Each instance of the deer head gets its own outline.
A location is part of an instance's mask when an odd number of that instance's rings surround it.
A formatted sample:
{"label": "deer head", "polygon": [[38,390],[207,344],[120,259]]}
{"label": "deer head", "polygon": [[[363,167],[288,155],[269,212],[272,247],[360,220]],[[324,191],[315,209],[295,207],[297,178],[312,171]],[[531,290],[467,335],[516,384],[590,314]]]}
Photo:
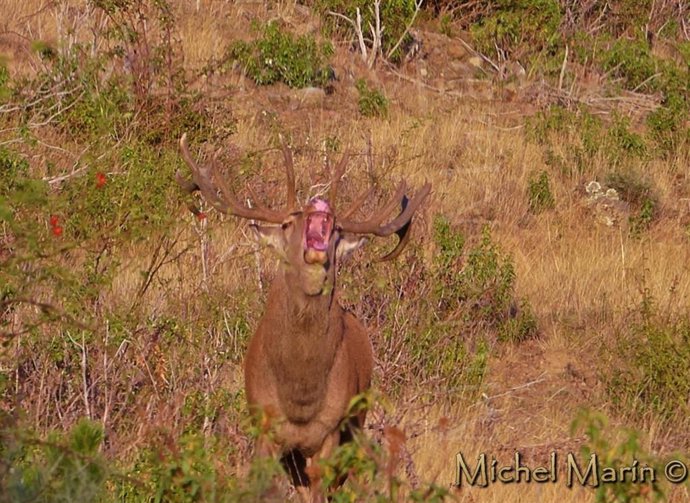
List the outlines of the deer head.
{"label": "deer head", "polygon": [[[426,183],[410,201],[405,195],[406,183],[401,181],[391,200],[365,221],[357,222],[349,219],[363,204],[374,189],[366,192],[356,200],[352,207],[340,215],[336,214],[334,207],[339,182],[344,172],[349,157],[346,153],[334,168],[328,199],[314,198],[303,208],[298,208],[292,153],[286,144],[282,143],[287,183],[286,207],[281,211],[269,209],[257,202],[258,207],[250,208],[240,203],[230,191],[216,169],[218,151],[209,166],[199,166],[190,155],[185,134],[180,141],[183,158],[192,171],[192,181],[186,180],[179,171],[176,176],[179,184],[188,192],[200,190],[205,199],[220,212],[275,225],[251,224],[261,242],[273,248],[280,257],[290,284],[298,285],[306,297],[328,294],[333,290],[336,267],[340,260],[364,243],[366,235],[384,237],[397,234],[400,240],[394,250],[379,260],[389,260],[397,257],[407,243],[412,216],[430,191],[431,185]],[[381,223],[398,207],[402,207],[399,215],[385,225]],[[195,206],[189,206],[194,213],[200,212]]]}

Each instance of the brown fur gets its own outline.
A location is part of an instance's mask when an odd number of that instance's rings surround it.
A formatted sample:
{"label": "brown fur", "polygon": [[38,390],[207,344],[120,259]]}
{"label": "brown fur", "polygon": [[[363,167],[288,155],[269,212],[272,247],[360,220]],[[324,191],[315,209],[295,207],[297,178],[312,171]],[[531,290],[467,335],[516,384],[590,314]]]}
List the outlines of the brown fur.
{"label": "brown fur", "polygon": [[[270,289],[265,313],[249,346],[245,360],[245,383],[248,402],[251,410],[268,414],[275,429],[275,442],[261,441],[259,455],[279,454],[291,462],[288,469],[296,486],[314,485],[307,475],[305,460],[328,456],[334,447],[351,437],[350,427],[362,427],[365,414],[352,419],[348,425],[342,425],[350,400],[369,387],[373,368],[373,357],[371,344],[364,326],[351,314],[343,310],[337,301],[335,285],[337,250],[340,237],[337,230],[331,240],[326,264],[308,264],[304,262],[301,242],[303,219],[301,215],[292,218],[291,227],[276,247],[282,249],[283,262]],[[313,486],[309,498],[314,501],[322,497]],[[315,295],[307,294],[316,290],[321,292]]]}

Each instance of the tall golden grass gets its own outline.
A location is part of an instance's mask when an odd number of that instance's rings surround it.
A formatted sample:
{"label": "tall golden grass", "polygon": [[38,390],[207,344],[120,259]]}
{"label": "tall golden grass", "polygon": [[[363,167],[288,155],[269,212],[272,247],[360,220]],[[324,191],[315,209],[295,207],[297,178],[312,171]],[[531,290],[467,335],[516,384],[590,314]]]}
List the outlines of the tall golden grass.
{"label": "tall golden grass", "polygon": [[[658,303],[677,313],[688,313],[690,294],[690,247],[678,219],[688,212],[688,201],[677,198],[679,182],[687,190],[687,173],[678,173],[669,162],[656,161],[647,168],[659,192],[663,214],[642,238],[631,238],[623,227],[598,225],[585,204],[584,178],[551,177],[556,209],[536,216],[529,213],[526,193],[529,175],[546,167],[542,150],[525,138],[525,118],[515,104],[446,96],[387,76],[380,79],[393,105],[389,119],[362,119],[346,104],[337,103],[349,94],[335,95],[327,108],[277,109],[279,123],[306,152],[296,160],[303,200],[323,165],[319,154],[309,151],[333,136],[360,155],[353,157],[347,179],[351,189],[365,183],[367,140],[372,140],[378,173],[388,181],[404,177],[414,187],[429,179],[435,189],[416,225],[415,238],[423,242],[427,258],[435,253],[430,237],[433,214],[444,214],[472,240],[477,240],[482,225],[489,225],[497,242],[515,260],[517,294],[531,301],[542,337],[523,345],[503,347],[491,354],[483,399],[458,405],[440,389],[413,389],[389,411],[413,437],[407,444],[419,478],[445,485],[452,483],[455,454],[461,450],[470,459],[478,453],[563,444],[581,445],[570,433],[570,423],[580,406],[609,411],[596,377],[601,342],[614,338],[639,300],[643,281]],[[194,319],[206,294],[217,299],[221,317],[213,334],[202,334],[196,352],[233,350],[232,332],[225,331],[235,306],[223,306],[222,297],[249,289],[249,303],[259,300],[273,261],[269,254],[256,254],[243,225],[230,218],[212,218],[205,224],[194,223],[181,206],[178,231],[193,248],[181,261],[160,268],[160,278],[178,283],[174,290],[162,287],[164,280],[151,287],[142,309],[152,316],[173,312]],[[196,72],[209,60],[220,58],[229,41],[248,35],[248,20],[279,17],[303,29],[310,22],[296,2],[250,4],[211,0],[187,1],[171,1],[179,20],[178,31],[188,72]],[[32,72],[31,40],[64,43],[64,33],[85,11],[86,2],[0,1],[4,32],[0,37],[0,50],[8,55],[13,71]],[[496,484],[487,489],[467,488],[452,493],[458,502],[593,501],[593,491],[559,484]],[[233,89],[224,105],[237,120],[237,134],[231,138],[243,151],[259,150],[274,138],[261,112],[271,106],[261,90],[246,89]],[[138,416],[130,431],[119,435],[116,453],[125,457],[143,443],[151,424],[168,424],[173,430],[182,428],[181,403],[164,403],[154,389],[148,402],[135,406]],[[100,301],[105,305],[124,303],[136,293],[140,273],[151,253],[151,244],[133,246],[124,254],[122,271]],[[187,348],[156,358],[160,369],[149,368],[153,382],[196,382],[204,364],[182,367]],[[229,369],[211,369],[208,388],[241,389],[239,364]],[[671,489],[669,501],[690,501],[687,485]],[[652,423],[645,437],[650,450],[662,444]],[[338,50],[339,64],[357,67],[348,51]],[[410,397],[433,402],[435,396],[446,406],[418,406]],[[247,318],[254,325],[262,309],[254,305]],[[87,40],[88,32],[78,25],[74,36]],[[137,345],[135,359],[152,349]],[[203,284],[202,254],[210,281]],[[266,164],[278,164],[277,157],[265,156]],[[578,387],[572,375],[582,376],[584,386]],[[369,261],[367,254],[358,256],[358,261]],[[617,417],[618,424],[625,424],[627,417]],[[601,172],[593,165],[592,176]]]}

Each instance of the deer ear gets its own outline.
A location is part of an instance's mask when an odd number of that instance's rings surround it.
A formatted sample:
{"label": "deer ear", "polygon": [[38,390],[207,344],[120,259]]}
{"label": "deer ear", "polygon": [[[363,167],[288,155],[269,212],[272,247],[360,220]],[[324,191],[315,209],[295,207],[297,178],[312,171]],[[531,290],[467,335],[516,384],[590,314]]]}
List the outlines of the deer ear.
{"label": "deer ear", "polygon": [[263,226],[255,224],[251,224],[250,227],[254,233],[255,238],[261,245],[269,247],[276,251],[281,258],[286,258],[286,253],[285,249],[286,243],[284,234],[284,230],[282,227],[268,226]]}
{"label": "deer ear", "polygon": [[367,239],[354,234],[346,233],[341,233],[336,246],[336,260],[339,262],[346,260],[351,254],[366,243]]}

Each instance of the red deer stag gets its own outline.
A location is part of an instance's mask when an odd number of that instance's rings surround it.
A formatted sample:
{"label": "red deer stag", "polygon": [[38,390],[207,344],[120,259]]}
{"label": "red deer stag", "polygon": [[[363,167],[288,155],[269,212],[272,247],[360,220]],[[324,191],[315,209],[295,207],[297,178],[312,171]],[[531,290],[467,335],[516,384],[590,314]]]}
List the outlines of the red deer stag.
{"label": "red deer stag", "polygon": [[[244,364],[246,395],[250,410],[263,413],[276,428],[273,440],[261,439],[257,448],[258,455],[279,455],[302,497],[307,501],[317,501],[324,498],[315,476],[316,470],[307,470],[308,463],[328,456],[337,445],[351,439],[353,428],[362,428],[365,412],[344,422],[351,398],[369,388],[373,365],[372,348],[365,328],[357,319],[338,304],[335,287],[337,266],[341,258],[364,243],[363,235],[387,237],[396,232],[400,238],[397,247],[383,259],[395,258],[406,244],[412,216],[429,193],[432,186],[428,183],[409,201],[405,196],[406,185],[402,181],[392,199],[363,223],[348,219],[362,204],[371,191],[359,198],[351,210],[337,216],[334,209],[337,187],[348,159],[347,153],[334,169],[328,201],[313,198],[302,210],[298,207],[291,150],[284,144],[282,148],[287,176],[287,207],[282,211],[275,211],[259,204],[254,208],[244,207],[230,191],[215,168],[216,156],[208,166],[199,166],[190,155],[185,134],[180,141],[182,156],[192,172],[192,182],[177,172],[177,181],[187,192],[200,191],[208,203],[222,213],[278,225],[274,226],[253,226],[261,241],[273,247],[281,258],[281,267],[270,288],[264,315],[249,345]],[[383,220],[402,204],[403,210],[386,225]]]}

